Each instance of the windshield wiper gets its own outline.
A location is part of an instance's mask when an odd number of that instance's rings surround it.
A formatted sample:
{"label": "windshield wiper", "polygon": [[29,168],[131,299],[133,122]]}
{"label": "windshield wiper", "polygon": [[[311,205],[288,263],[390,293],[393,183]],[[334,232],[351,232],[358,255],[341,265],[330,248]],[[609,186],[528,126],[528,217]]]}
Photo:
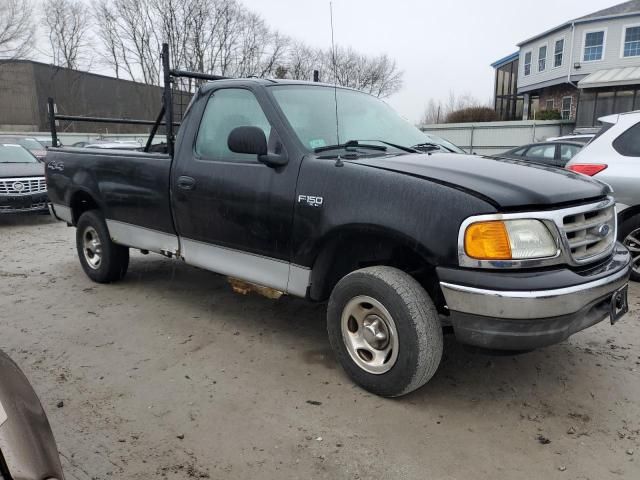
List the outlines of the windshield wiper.
{"label": "windshield wiper", "polygon": [[384,151],[388,150],[386,146],[366,144],[361,143],[357,140],[350,140],[342,144],[340,144],[318,147],[314,149],[315,154],[316,153],[332,150],[339,149],[360,148],[379,151]]}
{"label": "windshield wiper", "polygon": [[421,151],[425,151],[437,149],[441,149],[442,147],[441,145],[434,143],[428,142],[424,142],[412,146],[413,149]]}
{"label": "windshield wiper", "polygon": [[381,140],[368,140],[371,141],[375,141],[406,152],[411,153],[417,153],[420,151],[416,149],[417,148],[404,146],[389,142]]}

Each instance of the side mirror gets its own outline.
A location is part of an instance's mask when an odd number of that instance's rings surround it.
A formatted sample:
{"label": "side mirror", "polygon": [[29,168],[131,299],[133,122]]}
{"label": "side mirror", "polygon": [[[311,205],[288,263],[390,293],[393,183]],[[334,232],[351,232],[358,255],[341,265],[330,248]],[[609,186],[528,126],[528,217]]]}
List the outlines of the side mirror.
{"label": "side mirror", "polygon": [[252,126],[242,126],[235,128],[230,132],[227,143],[230,150],[235,153],[248,154],[253,154],[257,155],[259,161],[271,167],[276,167],[285,165],[288,161],[286,155],[274,154],[269,154],[268,149],[267,140],[263,130],[258,127]]}
{"label": "side mirror", "polygon": [[262,129],[252,126],[242,126],[233,129],[230,133],[228,139],[228,147],[232,152],[244,154],[266,155],[268,150],[266,137]]}

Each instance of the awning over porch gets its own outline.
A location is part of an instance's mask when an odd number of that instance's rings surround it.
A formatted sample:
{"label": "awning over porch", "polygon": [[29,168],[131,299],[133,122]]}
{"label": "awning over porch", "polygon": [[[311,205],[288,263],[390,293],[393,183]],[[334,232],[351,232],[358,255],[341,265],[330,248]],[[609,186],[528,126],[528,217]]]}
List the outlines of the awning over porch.
{"label": "awning over porch", "polygon": [[625,67],[621,68],[603,69],[590,74],[578,82],[578,88],[590,88],[615,86],[634,85],[640,84],[640,67]]}

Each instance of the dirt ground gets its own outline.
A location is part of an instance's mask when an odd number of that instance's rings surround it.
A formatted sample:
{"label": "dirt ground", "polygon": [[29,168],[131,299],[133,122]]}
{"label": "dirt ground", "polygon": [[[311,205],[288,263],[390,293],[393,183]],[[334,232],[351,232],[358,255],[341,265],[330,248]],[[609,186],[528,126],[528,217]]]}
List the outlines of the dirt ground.
{"label": "dirt ground", "polygon": [[97,285],[85,277],[76,258],[73,230],[46,217],[0,218],[0,347],[14,358],[32,381],[50,417],[68,479],[228,478],[241,479],[347,478],[424,479],[640,479],[640,286],[631,285],[631,313],[613,327],[606,321],[561,344],[525,355],[493,357],[469,352],[448,336],[442,366],[428,385],[408,396],[393,401],[375,397],[354,386],[333,359],[325,333],[324,307],[285,297],[275,302],[255,295],[236,295],[222,277],[156,256],[133,253],[128,278],[116,285]]}

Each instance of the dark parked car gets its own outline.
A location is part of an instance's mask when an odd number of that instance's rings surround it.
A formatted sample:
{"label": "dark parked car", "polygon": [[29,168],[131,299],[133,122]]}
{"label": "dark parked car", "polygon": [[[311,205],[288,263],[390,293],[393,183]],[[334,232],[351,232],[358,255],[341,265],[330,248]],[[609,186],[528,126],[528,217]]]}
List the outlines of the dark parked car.
{"label": "dark parked car", "polygon": [[569,142],[560,142],[555,141],[551,142],[534,143],[522,146],[509,150],[501,154],[495,155],[496,157],[517,159],[521,160],[530,161],[563,168],[580,150],[585,144],[577,141]]}
{"label": "dark parked car", "polygon": [[48,212],[48,200],[46,184],[44,174],[44,164],[26,149],[16,144],[7,144],[0,141],[0,214],[9,213]]}
{"label": "dark parked car", "polygon": [[22,146],[28,150],[36,157],[40,160],[44,160],[46,153],[46,147],[41,143],[34,138],[16,135],[0,135],[0,143],[9,144],[16,144]]}
{"label": "dark parked car", "polygon": [[0,479],[11,480],[64,480],[59,454],[53,434],[45,412],[36,394],[28,380],[19,368],[7,355],[0,351]]}
{"label": "dark parked car", "polygon": [[169,133],[169,154],[90,149],[48,149],[47,180],[55,216],[76,227],[76,248],[84,273],[101,284],[122,279],[128,270],[130,248],[156,252],[198,267],[312,301],[328,301],[327,326],[330,343],[346,372],[362,387],[381,396],[400,396],[423,385],[436,373],[443,351],[443,325],[451,326],[460,342],[490,349],[525,350],[556,343],[609,317],[614,323],[627,311],[626,290],[631,255],[616,239],[615,205],[607,186],[582,175],[544,165],[442,151],[438,146],[424,153],[425,135],[373,96],[345,88],[289,80],[225,79],[201,85],[184,117],[174,143]]}

